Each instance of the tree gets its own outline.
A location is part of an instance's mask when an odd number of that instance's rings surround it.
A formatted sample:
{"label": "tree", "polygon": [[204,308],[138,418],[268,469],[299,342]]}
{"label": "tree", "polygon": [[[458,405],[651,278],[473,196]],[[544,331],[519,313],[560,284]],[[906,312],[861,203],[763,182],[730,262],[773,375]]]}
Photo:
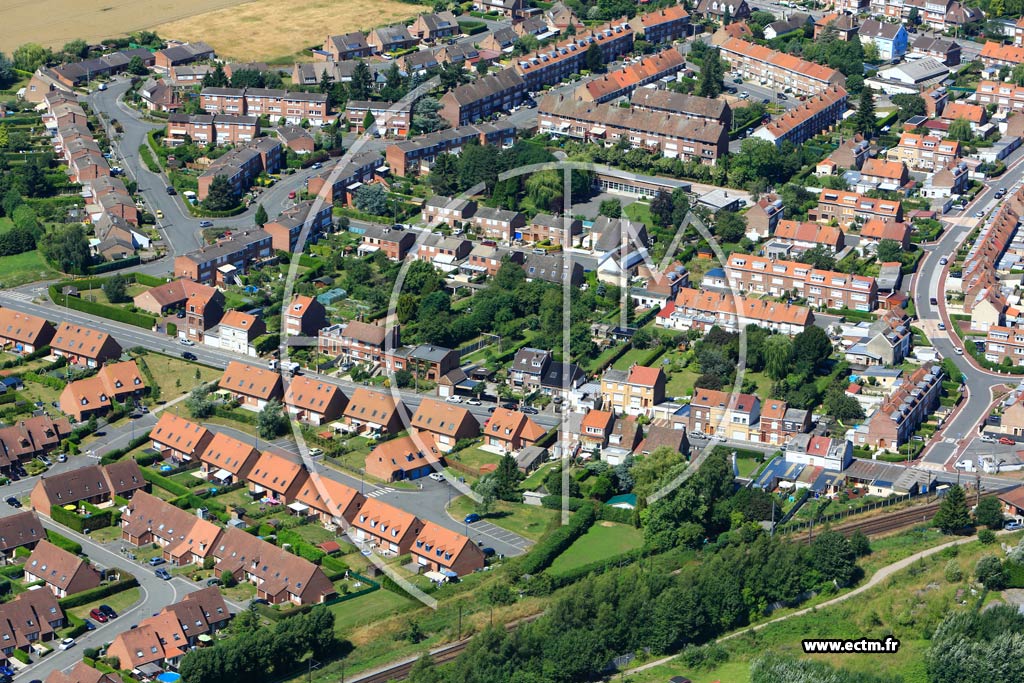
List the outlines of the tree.
{"label": "tree", "polygon": [[259,436],[265,439],[274,439],[287,431],[289,422],[287,417],[284,413],[283,407],[277,399],[271,399],[266,403],[264,407],[257,416],[257,424]]}
{"label": "tree", "polygon": [[773,335],[765,341],[763,352],[764,356],[764,366],[765,372],[771,379],[780,380],[788,375],[792,368],[792,360],[793,346],[791,341],[786,335]]}
{"label": "tree", "polygon": [[926,115],[926,105],[924,100],[920,95],[910,94],[897,94],[890,97],[891,102],[897,107],[898,114],[897,118],[902,122],[914,116],[922,115]]}
{"label": "tree", "polygon": [[228,178],[224,175],[217,174],[212,180],[209,186],[206,198],[203,201],[203,207],[210,211],[227,211],[232,209],[238,205],[239,200],[234,191]]}
{"label": "tree", "polygon": [[351,80],[349,84],[349,91],[351,99],[360,100],[366,100],[369,96],[372,83],[372,75],[368,65],[362,60],[358,60],[353,72]]}
{"label": "tree", "polygon": [[363,185],[357,189],[354,199],[354,203],[357,209],[368,214],[380,216],[386,215],[388,211],[388,201],[387,194],[383,186],[376,183]]}
{"label": "tree", "polygon": [[260,202],[254,215],[254,224],[259,227],[262,228],[269,220],[268,214],[262,204]]}
{"label": "tree", "polygon": [[456,88],[460,85],[468,81],[468,76],[463,68],[461,64],[447,62],[443,64],[439,73],[440,85],[446,91],[450,91]]}
{"label": "tree", "polygon": [[850,545],[856,557],[863,557],[871,554],[872,551],[868,537],[859,529],[854,531],[849,540],[850,541]]}
{"label": "tree", "polygon": [[67,61],[71,62],[84,59],[88,56],[89,50],[88,44],[83,39],[76,39],[64,44],[62,51]]}
{"label": "tree", "polygon": [[980,500],[975,509],[974,516],[976,525],[985,525],[990,529],[1001,529],[1003,525],[1003,514],[1001,506],[998,499],[993,496],[989,496]]}
{"label": "tree", "polygon": [[55,225],[45,233],[39,241],[39,249],[45,258],[63,272],[84,275],[92,261],[87,237],[83,228],[80,224],[71,224],[67,225]]}
{"label": "tree", "polygon": [[215,405],[209,398],[209,391],[203,386],[196,386],[189,394],[188,398],[185,399],[185,407],[192,418],[201,419],[208,417],[214,413]]}
{"label": "tree", "polygon": [[518,469],[515,458],[510,455],[505,455],[500,460],[498,466],[492,475],[495,480],[495,496],[500,500],[515,502],[521,502],[522,497],[518,489],[518,484],[521,479],[521,474]]}
{"label": "tree", "polygon": [[857,110],[852,118],[854,129],[868,137],[872,136],[876,130],[877,124],[877,119],[875,115],[874,102],[874,97],[870,88],[864,88],[861,92],[858,102]]}
{"label": "tree", "polygon": [[900,262],[903,251],[902,245],[894,239],[883,239],[878,244],[876,253],[877,257],[880,262]]}
{"label": "tree", "polygon": [[817,244],[813,247],[803,252],[798,258],[800,262],[811,265],[816,269],[827,270],[835,270],[836,264],[835,258],[829,248],[821,244]]}
{"label": "tree", "polygon": [[725,67],[721,59],[718,48],[704,51],[703,59],[697,84],[696,94],[702,97],[715,98],[723,92]]}
{"label": "tree", "polygon": [[221,575],[221,581],[222,585],[226,588],[230,588],[236,586],[237,582],[233,574],[228,570],[224,570]]}
{"label": "tree", "polygon": [[23,166],[21,176],[24,193],[28,196],[34,198],[40,198],[52,195],[53,191],[52,183],[46,174],[46,166],[44,161],[37,157],[30,160]]}
{"label": "tree", "polygon": [[202,82],[204,87],[226,87],[229,85],[229,81],[224,71],[222,64],[218,63],[215,67],[213,71],[207,73],[203,78]]}
{"label": "tree", "polygon": [[877,45],[873,42],[868,42],[863,47],[863,61],[873,64],[875,64],[881,61],[880,54]]}
{"label": "tree", "polygon": [[674,207],[671,194],[664,191],[659,191],[651,201],[650,206],[650,210],[652,217],[657,225],[663,227],[671,225],[672,221]]}
{"label": "tree", "polygon": [[908,14],[908,23],[913,26],[916,26],[920,21],[919,11],[917,7],[912,7]]}
{"label": "tree", "polygon": [[811,552],[813,566],[820,572],[824,579],[835,582],[839,585],[847,585],[854,576],[856,571],[855,554],[850,542],[839,532],[830,530],[819,534],[812,544]]}
{"label": "tree", "polygon": [[971,522],[964,489],[958,485],[954,485],[947,490],[933,520],[933,524],[944,533],[957,533],[970,526]]}
{"label": "tree", "polygon": [[367,131],[374,125],[375,119],[371,111],[367,109],[367,111],[362,122],[362,130]]}
{"label": "tree", "polygon": [[14,67],[23,71],[33,72],[48,61],[51,56],[50,50],[36,43],[26,43],[16,48],[12,55]]}
{"label": "tree", "polygon": [[747,222],[745,216],[736,212],[720,210],[715,215],[715,228],[714,233],[721,241],[729,243],[739,242],[743,237],[747,228]]}
{"label": "tree", "polygon": [[413,107],[413,114],[412,125],[419,133],[428,133],[447,128],[449,124],[438,113],[441,107],[440,103],[435,97],[425,96],[416,101]]}
{"label": "tree", "polygon": [[147,74],[148,70],[141,58],[137,54],[131,58],[127,67],[126,67],[128,74],[142,76]]}
{"label": "tree", "polygon": [[991,556],[987,556],[980,559],[975,568],[975,577],[984,587],[990,590],[1002,590],[1006,587],[1007,577],[1001,562],[997,557]]}
{"label": "tree", "polygon": [[489,193],[493,191],[499,172],[498,149],[492,145],[468,144],[463,147],[459,160],[459,187],[463,190],[467,190],[482,182],[485,186],[485,190]]}
{"label": "tree", "polygon": [[230,78],[230,87],[235,88],[264,88],[265,82],[263,74],[257,70],[253,69],[241,69],[234,70]]}
{"label": "tree", "polygon": [[592,42],[587,49],[584,55],[584,62],[585,68],[594,73],[600,72],[604,69],[605,63],[604,55],[596,42]]}
{"label": "tree", "polygon": [[863,408],[857,400],[846,393],[841,383],[835,383],[829,386],[822,404],[822,409],[824,413],[843,423],[859,420],[865,417]]}
{"label": "tree", "polygon": [[944,576],[947,582],[952,583],[958,583],[963,580],[963,573],[956,559],[950,559],[947,563],[944,569]]}
{"label": "tree", "polygon": [[599,206],[599,215],[615,219],[622,217],[622,207],[620,201],[611,197],[610,199],[602,200]]}
{"label": "tree", "polygon": [[428,178],[431,187],[437,195],[450,196],[458,192],[459,174],[459,159],[454,155],[447,153],[442,153],[437,156]]}
{"label": "tree", "polygon": [[489,63],[482,59],[481,59],[476,62],[475,69],[479,77],[487,75],[489,68]]}
{"label": "tree", "polygon": [[131,300],[127,293],[127,280],[120,274],[115,274],[103,283],[102,289],[107,298],[110,303],[122,303]]}
{"label": "tree", "polygon": [[14,70],[14,63],[0,50],[0,88],[8,88],[11,84],[17,80],[17,76]]}
{"label": "tree", "polygon": [[832,351],[832,346],[827,334],[821,327],[811,326],[793,338],[793,352],[794,360],[797,365],[810,371],[830,356]]}
{"label": "tree", "polygon": [[973,138],[973,134],[970,122],[964,118],[959,118],[950,123],[947,133],[947,137],[951,139],[963,142],[970,142]]}

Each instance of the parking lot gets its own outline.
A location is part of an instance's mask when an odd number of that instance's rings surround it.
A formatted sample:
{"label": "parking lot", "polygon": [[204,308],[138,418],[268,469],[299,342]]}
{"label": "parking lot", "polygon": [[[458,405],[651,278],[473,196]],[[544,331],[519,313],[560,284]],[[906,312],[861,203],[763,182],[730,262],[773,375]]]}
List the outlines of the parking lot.
{"label": "parking lot", "polygon": [[[992,432],[988,432],[983,436],[974,438],[961,455],[957,463],[965,463],[956,469],[970,473],[975,468],[979,468],[979,462],[983,463],[988,462],[992,474],[996,468],[1002,474],[1012,473],[1024,467],[1024,442],[1018,442],[1004,435]],[[983,466],[981,470],[986,471]]]}

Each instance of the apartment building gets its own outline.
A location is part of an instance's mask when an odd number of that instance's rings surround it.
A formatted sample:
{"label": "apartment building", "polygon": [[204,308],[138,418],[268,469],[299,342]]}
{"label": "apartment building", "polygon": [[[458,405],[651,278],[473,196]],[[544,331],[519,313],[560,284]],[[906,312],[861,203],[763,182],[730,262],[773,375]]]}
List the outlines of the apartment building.
{"label": "apartment building", "polygon": [[906,442],[938,405],[942,390],[942,369],[936,365],[924,365],[906,377],[898,380],[894,389],[868,419],[866,423],[859,426],[853,430],[854,444],[861,446],[895,452]]}
{"label": "apartment building", "polygon": [[368,43],[364,34],[358,31],[340,35],[333,35],[326,38],[322,48],[322,54],[331,61],[338,62],[372,56],[374,48]]}
{"label": "apartment building", "polygon": [[563,95],[553,94],[541,100],[538,111],[538,128],[540,132],[611,144],[624,140],[634,147],[660,151],[666,157],[712,165],[728,151],[728,130],[719,122],[693,119],[661,112],[647,111],[579,101]]}
{"label": "apartment building", "polygon": [[761,299],[750,298],[727,292],[680,288],[674,299],[669,300],[656,317],[656,325],[669,329],[682,330],[696,329],[706,331],[715,326],[734,332],[755,325],[778,333],[794,335],[804,331],[814,320],[813,314],[807,307]]}
{"label": "apartment building", "polygon": [[200,93],[200,107],[209,114],[226,114],[258,116],[266,116],[275,122],[281,119],[292,125],[299,125],[305,121],[314,126],[318,127],[330,122],[328,108],[327,95],[320,93],[294,92],[279,89],[206,87]]}
{"label": "apartment building", "polygon": [[184,144],[187,139],[200,145],[236,145],[248,143],[259,136],[260,132],[258,118],[254,116],[223,114],[214,115],[206,114],[183,114],[173,113],[168,116],[168,122],[163,144],[172,147]]}
{"label": "apartment building", "polygon": [[1006,45],[992,41],[987,41],[984,46],[979,56],[983,64],[987,67],[993,67],[998,68],[1007,67],[1011,68],[1024,61],[1024,46],[1014,45]]}
{"label": "apartment building", "polygon": [[799,145],[819,134],[829,130],[840,121],[847,108],[847,92],[840,86],[834,86],[810,98],[798,107],[772,119],[769,123],[755,130],[752,136],[772,142],[777,147],[788,141],[795,145]]}
{"label": "apartment building", "polygon": [[789,90],[797,94],[812,95],[836,86],[845,86],[845,76],[836,70],[733,37],[727,37],[719,45],[721,58],[728,63],[734,72],[740,74],[744,79],[756,81],[769,88],[781,91]]}
{"label": "apartment building", "polygon": [[690,403],[690,414],[687,427],[691,433],[722,436],[728,439],[760,442],[761,401],[757,396],[743,393],[738,394],[708,389],[696,389]]}
{"label": "apartment building", "polygon": [[634,91],[629,102],[635,110],[661,112],[698,120],[721,123],[728,131],[731,127],[732,111],[727,101],[723,99],[703,97],[679,93],[665,89],[641,88]]}
{"label": "apartment building", "polygon": [[638,62],[631,64],[588,81],[575,89],[574,96],[584,101],[601,103],[629,95],[638,88],[674,74],[686,66],[685,59],[678,49],[671,47],[656,54],[645,57]]}
{"label": "apartment building", "polygon": [[401,177],[416,175],[422,170],[429,168],[440,153],[459,154],[464,145],[472,141],[476,141],[483,145],[493,145],[501,147],[510,147],[514,142],[517,135],[516,127],[511,124],[500,122],[461,126],[417,137],[416,139],[393,143],[386,148],[386,162],[392,174]]}
{"label": "apartment building", "polygon": [[271,174],[280,171],[283,154],[283,148],[280,142],[275,139],[265,137],[256,139],[244,147],[234,148],[211,163],[198,179],[197,197],[202,202],[207,196],[214,177],[221,176],[227,179],[235,195],[241,195],[248,190],[259,175],[264,172]]}
{"label": "apartment building", "polygon": [[728,260],[726,270],[728,281],[736,291],[770,295],[776,297],[789,295],[793,292],[806,299],[810,307],[837,309],[845,308],[869,312],[877,307],[877,285],[873,277],[862,276],[815,269],[810,265],[797,262],[771,259],[759,256],[733,253]]}
{"label": "apartment building", "polygon": [[244,232],[236,231],[230,237],[175,258],[174,267],[175,277],[183,277],[197,282],[216,285],[235,282],[237,276],[245,273],[251,265],[263,259],[269,259],[273,254],[272,237],[262,229],[253,229]]}
{"label": "apartment building", "polygon": [[643,39],[653,44],[658,44],[675,40],[686,37],[690,31],[690,16],[683,5],[676,4],[644,14],[639,17],[640,29],[643,34]]}
{"label": "apartment building", "polygon": [[440,100],[441,108],[438,113],[453,127],[464,126],[480,120],[498,112],[506,111],[521,104],[527,98],[527,82],[511,67],[492,74],[481,77],[472,82],[459,86],[442,96]]}
{"label": "apartment building", "polygon": [[807,213],[810,219],[826,225],[833,221],[846,232],[855,223],[862,224],[874,219],[886,222],[899,222],[903,220],[902,204],[898,201],[870,198],[855,192],[825,189],[820,193],[817,207]]}
{"label": "apartment building", "polygon": [[612,62],[620,56],[632,50],[634,38],[634,30],[628,19],[624,17],[589,31],[581,32],[570,38],[518,58],[513,66],[518,74],[523,78],[529,91],[538,91],[545,85],[555,85],[564,81],[569,76],[581,70],[584,56],[592,43],[598,45],[605,63]]}
{"label": "apartment building", "polygon": [[381,135],[405,136],[411,128],[412,114],[412,103],[400,103],[357,100],[348,100],[343,116],[349,125],[350,130],[356,133],[362,133],[364,129],[363,125],[369,114]]}
{"label": "apartment building", "polygon": [[1024,328],[1020,328],[1008,326],[992,325],[988,328],[985,344],[985,357],[988,361],[1001,364],[1008,359],[1011,364],[1015,366],[1024,365]]}
{"label": "apartment building", "polygon": [[666,377],[660,368],[651,368],[634,364],[629,370],[607,370],[601,378],[602,407],[619,415],[652,416],[654,406],[665,401],[665,391]]}
{"label": "apartment building", "polygon": [[960,141],[946,139],[933,135],[922,135],[909,132],[905,132],[901,135],[898,145],[887,152],[887,159],[904,162],[910,169],[928,172],[933,172],[947,167],[956,162],[960,157],[962,152]]}
{"label": "apartment building", "polygon": [[341,161],[326,166],[320,171],[307,179],[306,188],[308,193],[323,198],[326,204],[330,205],[336,202],[348,204],[359,187],[376,179],[378,171],[384,162],[379,152],[367,151],[355,154],[339,172],[336,168]]}
{"label": "apartment building", "polygon": [[395,326],[376,325],[357,321],[350,322],[331,325],[320,330],[318,334],[318,348],[320,353],[334,358],[341,357],[348,361],[357,362],[382,363],[386,348],[396,348],[399,344],[399,328]]}
{"label": "apartment building", "polygon": [[323,202],[314,213],[313,209],[315,204],[314,200],[306,200],[284,210],[275,220],[264,224],[263,229],[271,236],[273,249],[291,253],[296,250],[303,228],[308,227],[307,242],[316,242],[319,236],[330,231],[333,226],[332,211],[332,205],[327,202]]}
{"label": "apartment building", "polygon": [[477,202],[470,199],[456,199],[440,195],[434,195],[424,202],[421,211],[421,221],[428,225],[434,225],[442,223],[450,227],[455,227],[455,223],[464,223],[470,219],[477,208]]}

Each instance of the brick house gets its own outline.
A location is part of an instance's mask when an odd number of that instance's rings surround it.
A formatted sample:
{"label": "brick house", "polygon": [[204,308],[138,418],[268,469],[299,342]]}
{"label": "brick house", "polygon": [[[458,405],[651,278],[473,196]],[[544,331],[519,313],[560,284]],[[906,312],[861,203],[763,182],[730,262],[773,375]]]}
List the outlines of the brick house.
{"label": "brick house", "polygon": [[150,433],[151,447],[160,453],[163,458],[178,462],[197,462],[215,435],[205,427],[165,410]]}
{"label": "brick house", "polygon": [[50,344],[52,355],[59,357],[66,357],[71,364],[84,364],[90,367],[96,367],[105,362],[119,358],[122,352],[121,346],[107,333],[72,323],[63,322],[58,327]]}
{"label": "brick house", "polygon": [[346,361],[380,363],[384,360],[385,348],[396,348],[399,343],[399,326],[376,325],[357,321],[344,322],[320,329],[318,336],[318,344],[319,352],[330,357],[343,357]]}
{"label": "brick house", "polygon": [[438,572],[451,572],[458,576],[464,576],[481,569],[485,566],[486,561],[482,550],[466,536],[440,526],[430,521],[425,521],[421,531],[414,541],[410,550],[416,564],[428,570]]}
{"label": "brick house", "polygon": [[306,513],[316,515],[323,524],[337,525],[339,519],[350,524],[361,509],[366,500],[365,496],[353,488],[316,473],[310,473],[304,485],[297,496],[296,502],[308,506]]}
{"label": "brick house", "polygon": [[25,582],[43,581],[54,596],[61,598],[90,589],[98,587],[101,581],[100,574],[84,559],[64,550],[44,539],[40,541],[24,563]]}
{"label": "brick house", "polygon": [[392,394],[373,391],[363,387],[357,387],[353,392],[343,413],[346,424],[357,433],[366,433],[395,434],[404,429],[409,419],[408,408],[400,401],[396,401]]}
{"label": "brick house", "polygon": [[362,235],[362,241],[357,251],[360,257],[378,251],[382,251],[390,261],[402,261],[415,242],[415,235],[407,231],[394,229],[390,227],[373,224],[367,226]]}
{"label": "brick house", "polygon": [[59,404],[62,411],[79,422],[104,414],[113,407],[113,401],[123,402],[130,399],[139,400],[148,390],[145,380],[135,361],[105,364],[95,376],[68,383],[60,394]]}
{"label": "brick house", "polygon": [[308,477],[307,471],[303,463],[295,462],[284,456],[270,451],[265,451],[261,455],[246,478],[251,492],[285,504],[293,503]]}
{"label": "brick house", "polygon": [[239,275],[244,274],[253,263],[271,257],[273,253],[271,235],[261,229],[254,229],[242,232],[233,232],[230,238],[220,240],[216,243],[176,257],[174,263],[174,272],[176,277],[184,277],[197,282],[217,285],[234,283]]}
{"label": "brick house", "polygon": [[445,10],[437,13],[426,13],[419,15],[409,28],[410,34],[420,41],[435,41],[440,38],[444,38],[461,34],[461,29],[453,12]]}
{"label": "brick house", "polygon": [[317,331],[326,325],[327,319],[326,310],[322,304],[314,298],[302,295],[295,295],[284,311],[283,332],[289,336],[303,335],[310,336],[315,335]]}
{"label": "brick house", "polygon": [[53,337],[55,332],[53,325],[43,318],[19,312],[9,308],[0,308],[0,344],[4,349],[16,354],[29,354],[48,344]]}
{"label": "brick house", "polygon": [[418,39],[411,35],[407,27],[403,25],[394,25],[375,29],[367,37],[366,42],[378,53],[383,53],[399,51],[416,45]]}
{"label": "brick house", "polygon": [[483,426],[484,444],[498,448],[503,452],[516,452],[527,446],[533,445],[545,435],[545,430],[526,415],[520,412],[498,407],[491,415]]}
{"label": "brick house", "polygon": [[260,456],[260,452],[251,445],[220,432],[216,432],[200,455],[201,467],[200,471],[208,481],[215,481],[227,485],[245,481]]}
{"label": "brick house", "polygon": [[379,553],[391,556],[396,556],[409,553],[415,540],[423,529],[424,523],[412,514],[396,508],[375,498],[368,498],[353,520],[349,534],[357,543],[367,544],[376,548]]}
{"label": "brick house", "polygon": [[226,392],[234,399],[240,402],[242,408],[253,411],[261,411],[271,399],[281,400],[283,394],[282,381],[279,373],[264,368],[260,368],[237,361],[231,361],[228,365],[218,384],[219,389]]}
{"label": "brick house", "polygon": [[340,418],[348,399],[339,386],[325,382],[321,379],[304,376],[296,376],[291,379],[284,397],[284,405],[287,412],[294,420],[315,425],[322,425]]}
{"label": "brick house", "polygon": [[365,472],[369,475],[386,482],[413,480],[425,477],[435,470],[435,466],[444,467],[444,457],[430,433],[420,433],[413,436],[405,436],[379,443],[365,458]]}
{"label": "brick house", "polygon": [[526,223],[525,216],[517,211],[513,211],[497,208],[479,207],[470,220],[474,226],[478,235],[483,238],[503,242],[511,242],[514,235],[522,230]]}
{"label": "brick house", "polygon": [[606,409],[620,415],[651,415],[653,407],[665,400],[666,377],[660,368],[652,368],[634,365],[627,371],[611,370],[606,371],[601,380],[602,405]]}
{"label": "brick house", "polygon": [[480,424],[470,411],[460,406],[432,399],[423,398],[412,418],[411,426],[420,433],[430,434],[439,451],[447,452],[453,449],[459,440],[478,437],[480,430]]}
{"label": "brick house", "polygon": [[896,452],[912,435],[938,405],[942,389],[942,370],[937,366],[925,366],[919,368],[899,383],[864,424],[854,430],[855,443],[860,446]]}
{"label": "brick house", "polygon": [[29,550],[34,549],[39,542],[47,537],[39,519],[34,512],[26,510],[0,519],[0,560],[4,565],[13,561],[16,549],[24,547]]}

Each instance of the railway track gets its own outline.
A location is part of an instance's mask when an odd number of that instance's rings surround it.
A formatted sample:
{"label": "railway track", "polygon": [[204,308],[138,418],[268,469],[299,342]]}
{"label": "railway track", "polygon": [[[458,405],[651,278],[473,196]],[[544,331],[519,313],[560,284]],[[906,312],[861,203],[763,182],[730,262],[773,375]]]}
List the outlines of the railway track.
{"label": "railway track", "polygon": [[[860,531],[869,537],[876,536],[927,522],[934,516],[941,502],[937,500],[931,503],[902,510],[888,514],[882,514],[867,519],[846,523],[831,528],[847,536],[856,531]],[[806,530],[799,532],[800,538],[799,542],[808,543],[813,534],[808,534]],[[819,526],[819,530],[823,527]]]}

